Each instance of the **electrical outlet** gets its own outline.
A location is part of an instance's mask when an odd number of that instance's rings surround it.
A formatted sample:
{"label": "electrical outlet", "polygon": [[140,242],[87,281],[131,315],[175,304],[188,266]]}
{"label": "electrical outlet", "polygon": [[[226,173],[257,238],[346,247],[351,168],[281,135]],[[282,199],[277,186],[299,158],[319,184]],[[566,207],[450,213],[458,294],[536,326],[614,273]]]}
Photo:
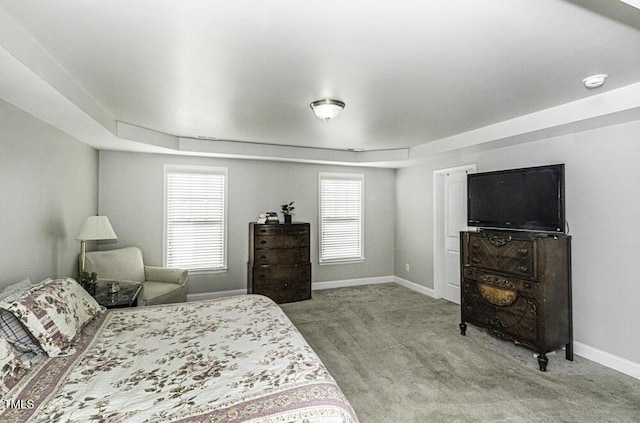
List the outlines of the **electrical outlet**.
{"label": "electrical outlet", "polygon": [[406,272],[410,272],[410,265],[408,262],[406,265],[405,263],[405,268]]}

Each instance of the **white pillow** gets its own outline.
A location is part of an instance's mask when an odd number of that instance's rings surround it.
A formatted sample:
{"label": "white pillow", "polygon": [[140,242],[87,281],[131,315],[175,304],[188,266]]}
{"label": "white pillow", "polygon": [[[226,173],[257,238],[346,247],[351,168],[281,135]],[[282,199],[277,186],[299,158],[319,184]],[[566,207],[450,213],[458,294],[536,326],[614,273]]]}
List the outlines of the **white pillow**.
{"label": "white pillow", "polygon": [[20,294],[30,288],[32,284],[28,277],[18,282],[10,285],[4,288],[0,293],[0,301],[9,296],[16,294]]}
{"label": "white pillow", "polygon": [[74,353],[73,341],[87,323],[105,310],[76,281],[70,278],[63,278],[50,281],[32,288],[25,292],[20,298],[0,302],[0,308],[10,312],[20,321],[50,357],[66,355]]}
{"label": "white pillow", "polygon": [[10,390],[20,379],[26,372],[28,366],[19,359],[16,356],[13,350],[9,344],[5,339],[0,337],[0,394],[4,394]]}
{"label": "white pillow", "polygon": [[[21,353],[29,352],[37,354],[44,354],[44,350],[41,348],[39,343],[34,339],[19,320],[10,312],[4,309],[0,308],[0,337],[2,337],[18,351]],[[19,298],[30,288],[34,286],[28,278],[6,287],[0,293],[0,302],[12,302]]]}

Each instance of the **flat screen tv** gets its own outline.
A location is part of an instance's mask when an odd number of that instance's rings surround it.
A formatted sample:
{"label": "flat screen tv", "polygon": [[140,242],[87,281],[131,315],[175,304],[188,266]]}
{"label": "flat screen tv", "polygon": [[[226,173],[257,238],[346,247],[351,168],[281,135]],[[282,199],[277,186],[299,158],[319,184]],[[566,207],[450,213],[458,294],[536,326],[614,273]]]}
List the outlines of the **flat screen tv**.
{"label": "flat screen tv", "polygon": [[468,198],[468,226],[474,227],[554,232],[565,233],[564,165],[564,164],[552,165],[469,174],[467,178]]}

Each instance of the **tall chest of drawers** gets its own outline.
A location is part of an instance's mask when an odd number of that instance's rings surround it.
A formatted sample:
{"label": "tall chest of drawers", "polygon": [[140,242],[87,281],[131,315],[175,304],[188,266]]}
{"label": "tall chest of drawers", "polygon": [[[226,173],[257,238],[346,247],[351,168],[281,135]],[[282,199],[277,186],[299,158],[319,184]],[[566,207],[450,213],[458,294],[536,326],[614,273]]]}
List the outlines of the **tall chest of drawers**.
{"label": "tall chest of drawers", "polygon": [[278,303],[284,303],[311,299],[310,229],[309,223],[274,224],[266,224],[250,223],[249,230],[248,293],[266,295]]}
{"label": "tall chest of drawers", "polygon": [[566,360],[573,360],[571,289],[571,266],[570,261],[571,237],[565,235],[522,232],[483,231],[479,232],[461,232],[461,334],[465,335],[467,322],[487,329],[494,334],[538,352],[539,369],[545,372],[548,360],[545,354],[565,345]]}

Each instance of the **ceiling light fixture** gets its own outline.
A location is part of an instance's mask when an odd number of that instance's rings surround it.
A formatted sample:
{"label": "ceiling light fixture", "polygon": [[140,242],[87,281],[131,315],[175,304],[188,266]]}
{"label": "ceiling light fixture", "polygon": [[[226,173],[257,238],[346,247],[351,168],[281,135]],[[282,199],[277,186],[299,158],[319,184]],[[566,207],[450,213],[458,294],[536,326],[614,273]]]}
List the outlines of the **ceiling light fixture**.
{"label": "ceiling light fixture", "polygon": [[597,88],[603,85],[605,81],[608,76],[607,74],[596,74],[598,75],[594,75],[584,78],[582,81],[585,87],[589,89]]}
{"label": "ceiling light fixture", "polygon": [[345,103],[341,101],[333,99],[325,99],[321,100],[318,100],[311,103],[310,106],[313,111],[318,118],[328,121],[338,116],[345,106]]}

